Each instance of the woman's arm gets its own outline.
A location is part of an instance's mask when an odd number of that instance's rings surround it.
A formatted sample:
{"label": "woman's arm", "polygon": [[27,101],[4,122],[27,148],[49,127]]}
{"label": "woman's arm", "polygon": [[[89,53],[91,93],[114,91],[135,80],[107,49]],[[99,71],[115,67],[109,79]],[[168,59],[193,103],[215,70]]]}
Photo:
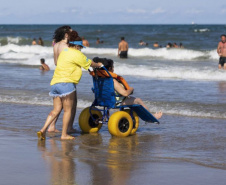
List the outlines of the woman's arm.
{"label": "woman's arm", "polygon": [[128,96],[133,92],[134,88],[130,87],[128,88],[130,89],[126,90],[125,89],[117,80],[113,79],[114,83],[114,89],[121,95],[127,97]]}
{"label": "woman's arm", "polygon": [[56,67],[57,64],[58,55],[57,50],[57,45],[55,44],[53,48],[54,58],[54,63]]}
{"label": "woman's arm", "polygon": [[96,68],[98,68],[102,66],[103,64],[99,62],[97,63],[96,63],[93,61],[92,61],[90,66]]}

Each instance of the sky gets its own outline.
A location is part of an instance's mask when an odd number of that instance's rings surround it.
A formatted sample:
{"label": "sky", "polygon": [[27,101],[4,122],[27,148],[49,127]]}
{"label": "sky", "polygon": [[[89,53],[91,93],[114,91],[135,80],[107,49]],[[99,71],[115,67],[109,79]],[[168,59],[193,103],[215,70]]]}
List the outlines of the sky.
{"label": "sky", "polygon": [[0,24],[190,24],[193,22],[197,24],[226,24],[225,18],[226,16],[226,0],[135,0],[69,0],[0,0]]}

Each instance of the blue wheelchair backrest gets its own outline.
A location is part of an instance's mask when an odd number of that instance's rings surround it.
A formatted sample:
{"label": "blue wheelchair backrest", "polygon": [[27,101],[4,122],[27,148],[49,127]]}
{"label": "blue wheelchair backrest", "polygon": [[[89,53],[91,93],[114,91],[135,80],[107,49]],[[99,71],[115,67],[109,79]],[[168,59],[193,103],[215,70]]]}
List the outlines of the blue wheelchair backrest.
{"label": "blue wheelchair backrest", "polygon": [[[93,85],[94,87],[92,89],[95,95],[95,99],[92,105],[93,106],[103,106],[109,108],[129,108],[136,112],[139,117],[144,121],[149,122],[159,123],[159,121],[147,110],[141,105],[124,105],[116,106],[116,96],[114,88],[114,84],[112,76],[108,73],[110,77],[105,77],[105,78],[97,76],[95,77],[93,77]],[[108,71],[104,66],[103,68],[108,72]]]}
{"label": "blue wheelchair backrest", "polygon": [[[95,99],[93,103],[93,106],[104,106],[110,108],[114,108],[116,103],[115,92],[114,88],[114,84],[112,76],[109,74],[110,77],[104,77],[106,78],[100,77],[93,77],[93,89],[92,89],[95,95]],[[104,66],[104,69],[108,72],[106,68]]]}

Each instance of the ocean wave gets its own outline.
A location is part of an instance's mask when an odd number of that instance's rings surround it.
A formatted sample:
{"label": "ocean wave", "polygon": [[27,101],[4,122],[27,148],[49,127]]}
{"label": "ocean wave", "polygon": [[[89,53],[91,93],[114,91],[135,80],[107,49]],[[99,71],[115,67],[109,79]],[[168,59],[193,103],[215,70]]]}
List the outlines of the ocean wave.
{"label": "ocean wave", "polygon": [[[144,102],[146,103],[148,107],[152,107],[152,112],[157,112],[160,110],[165,114],[175,115],[193,117],[211,118],[220,119],[226,119],[226,116],[223,111],[225,110],[225,105],[221,105],[217,104],[216,105],[206,104],[197,104],[193,105],[192,103],[188,103],[184,102],[185,103],[179,102],[181,103],[171,102]],[[222,111],[223,112],[219,112],[220,106]]]}
{"label": "ocean wave", "polygon": [[[216,50],[204,51],[192,50],[188,49],[170,48],[171,49],[163,48],[156,49],[146,48],[138,49],[130,48],[128,52],[129,57],[138,57],[136,58],[144,57],[152,59],[173,60],[181,60],[185,61],[188,60],[188,61],[193,60],[197,60],[204,59],[202,60],[211,59],[217,59],[219,58],[217,53]],[[81,51],[85,53],[85,54],[110,55],[117,56],[117,49],[99,48],[87,48]]]}
{"label": "ocean wave", "polygon": [[209,32],[211,30],[207,28],[202,28],[204,29],[194,29],[194,32]]}
{"label": "ocean wave", "polygon": [[14,37],[8,36],[6,37],[0,37],[0,43],[1,45],[16,44],[26,44],[31,43],[32,40],[28,38],[20,37]]}
{"label": "ocean wave", "polygon": [[4,54],[9,52],[22,53],[40,54],[46,53],[47,54],[53,54],[53,48],[51,47],[45,47],[37,45],[31,46],[27,45],[21,46],[13,44],[7,44],[7,45],[0,47],[0,54]]}
{"label": "ocean wave", "polygon": [[[226,115],[221,113],[217,111],[214,111],[209,108],[204,109],[203,107],[202,109],[202,105],[199,107],[190,107],[192,106],[185,104],[187,103],[181,103],[179,104],[167,102],[162,103],[160,102],[146,102],[148,101],[144,102],[150,107],[152,107],[151,112],[156,112],[160,110],[165,114],[175,115],[193,117],[215,118],[218,119],[226,119]],[[0,98],[0,102],[5,103],[21,104],[34,105],[49,106],[53,106],[53,104],[52,99],[48,98],[41,98],[24,96],[16,97],[15,96],[1,95]],[[77,107],[81,109],[91,106],[92,102],[90,101],[85,100],[81,99],[78,99],[78,102]],[[204,108],[208,105],[203,105]]]}
{"label": "ocean wave", "polygon": [[54,70],[55,68],[55,66],[53,60],[53,48],[51,47],[45,47],[37,45],[33,46],[25,45],[26,46],[21,46],[13,44],[7,44],[9,45],[1,46],[0,49],[0,62],[11,63],[13,63],[25,65],[40,65],[40,60],[41,58],[45,58],[45,62],[50,66],[50,69]]}
{"label": "ocean wave", "polygon": [[134,67],[133,65],[123,64],[115,64],[115,72],[120,75],[138,76],[143,77],[163,79],[181,80],[190,80],[211,81],[221,81],[225,79],[226,79],[226,75],[225,71],[221,71],[216,68],[217,69],[213,69],[211,68],[207,69],[205,68],[201,70],[196,68],[183,66],[183,67],[179,66],[177,67],[173,66],[169,66],[164,68],[159,68],[141,65]]}
{"label": "ocean wave", "polygon": [[206,59],[213,59],[218,58],[218,56],[216,50],[213,50],[216,52],[204,51],[200,51],[185,49],[176,49],[178,48],[172,49],[163,48],[157,49],[153,49],[146,48],[142,49],[130,49],[130,56],[138,57],[142,57],[144,56],[149,57],[162,59],[167,60],[187,60]]}
{"label": "ocean wave", "polygon": [[[20,37],[7,37],[7,42],[10,43],[17,44],[24,38]],[[27,40],[27,39],[26,38],[26,40]]]}
{"label": "ocean wave", "polygon": [[[124,64],[120,63],[120,68],[119,66],[119,62],[117,59],[115,62],[115,72],[122,75],[140,76],[152,78],[172,79],[195,80],[222,81],[221,80],[226,78],[226,73],[220,71],[215,68],[209,67],[198,68],[194,65],[171,65],[170,63],[173,59],[173,61],[190,61],[196,58],[207,58],[216,61],[218,60],[218,56],[216,50],[206,51],[199,51],[184,49],[165,49],[167,48],[153,49],[146,48],[140,49],[135,49],[131,48],[129,51],[134,58],[148,57],[146,59],[152,62],[153,58],[166,61],[170,61],[166,66],[156,65],[155,66],[146,64],[147,65],[139,65],[139,63],[134,63],[131,65],[128,59],[128,63]],[[53,47],[33,46],[20,46],[12,44],[9,44],[4,46],[0,47],[0,62],[21,64],[24,65],[35,65],[40,66],[40,58],[45,58],[46,64],[49,65],[50,69],[53,70],[55,69],[53,58]],[[82,51],[86,54],[94,54],[100,56],[104,54],[104,53],[110,55],[109,58],[113,55],[117,55],[117,49],[97,48],[87,48]]]}
{"label": "ocean wave", "polygon": [[[189,60],[187,61],[193,60],[197,60],[204,59],[202,60],[211,59],[217,59],[219,58],[217,54],[216,49],[214,50],[206,51],[202,51],[186,49],[169,48],[171,49],[163,48],[156,49],[146,48],[138,49],[130,48],[128,52],[129,57],[138,58],[143,57],[151,59],[170,60]],[[30,53],[28,54],[39,55],[41,56],[46,55],[48,59],[48,57],[53,57],[53,48],[44,46],[46,47],[35,45],[36,46],[31,46],[27,45],[21,46],[13,44],[7,44],[7,45],[0,47],[0,55],[3,54],[12,53],[12,52],[20,54],[20,55]],[[82,50],[83,54],[97,55],[101,56],[102,55],[117,56],[117,49],[111,48],[87,48]],[[5,56],[5,59],[7,59],[7,56]],[[1,60],[1,55],[0,58]]]}
{"label": "ocean wave", "polygon": [[14,60],[21,59],[26,59],[34,57],[34,54],[32,53],[18,53],[12,52],[8,52],[6,53],[5,53],[1,55],[1,59],[5,59],[9,60],[10,59]]}
{"label": "ocean wave", "polygon": [[[41,98],[29,96],[19,96],[21,97],[16,96],[4,95],[0,95],[0,102],[5,103],[23,104],[32,105],[38,105],[49,106],[53,106],[53,104],[52,99],[48,97],[44,98],[43,97]],[[92,102],[86,101],[88,100],[83,100],[79,99],[77,103],[77,107],[80,108],[85,108],[89,106],[91,106]]]}

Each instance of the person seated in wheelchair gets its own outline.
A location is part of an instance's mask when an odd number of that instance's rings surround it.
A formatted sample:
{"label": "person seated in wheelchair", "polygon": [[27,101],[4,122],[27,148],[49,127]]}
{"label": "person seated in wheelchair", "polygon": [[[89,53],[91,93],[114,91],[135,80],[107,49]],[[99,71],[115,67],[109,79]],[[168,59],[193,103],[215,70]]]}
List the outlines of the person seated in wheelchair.
{"label": "person seated in wheelchair", "polygon": [[[132,92],[133,94],[134,88],[132,87],[130,87],[123,77],[118,75],[114,73],[114,64],[113,60],[104,58],[100,58],[96,57],[92,59],[94,62],[101,61],[101,62],[108,71],[109,71],[113,78],[115,92],[117,96],[116,97],[116,105],[130,105],[137,104],[141,105],[147,110],[150,112],[149,108],[146,106],[142,100],[142,99],[131,96]],[[160,111],[153,114],[157,120],[161,118],[163,113]],[[108,75],[103,75],[107,73],[106,72],[105,70],[99,70],[99,75],[100,73],[103,77],[104,76],[108,77]]]}

